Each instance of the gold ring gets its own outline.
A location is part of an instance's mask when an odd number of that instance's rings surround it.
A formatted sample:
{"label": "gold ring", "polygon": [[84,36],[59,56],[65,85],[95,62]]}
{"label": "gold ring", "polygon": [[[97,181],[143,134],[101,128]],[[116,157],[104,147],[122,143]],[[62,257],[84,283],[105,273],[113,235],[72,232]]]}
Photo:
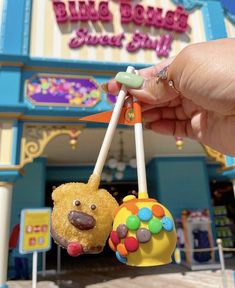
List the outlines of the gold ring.
{"label": "gold ring", "polygon": [[179,95],[180,93],[180,91],[175,88],[174,81],[173,80],[169,80],[168,83],[168,84],[175,92],[175,93]]}
{"label": "gold ring", "polygon": [[168,70],[167,72],[169,66],[167,66],[164,68],[156,74],[156,83],[158,84],[160,80],[166,80],[167,78],[167,74]]}
{"label": "gold ring", "polygon": [[[160,81],[162,81],[167,80],[168,76],[168,70],[169,66],[167,66],[164,68],[156,74],[156,82],[158,85]],[[175,88],[174,82],[173,80],[169,80],[168,83],[169,87],[171,87],[175,92],[175,93],[179,95],[180,93],[180,91]]]}

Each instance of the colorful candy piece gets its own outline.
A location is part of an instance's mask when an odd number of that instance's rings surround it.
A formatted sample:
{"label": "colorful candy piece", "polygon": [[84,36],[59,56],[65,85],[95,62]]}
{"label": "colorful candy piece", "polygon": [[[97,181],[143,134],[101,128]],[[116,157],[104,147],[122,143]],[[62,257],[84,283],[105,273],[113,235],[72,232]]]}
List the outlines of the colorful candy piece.
{"label": "colorful candy piece", "polygon": [[117,246],[117,250],[121,256],[125,257],[128,256],[128,252],[125,246],[123,245],[125,244],[119,243]]}
{"label": "colorful candy piece", "polygon": [[127,260],[128,259],[120,255],[118,251],[116,251],[116,256],[118,260],[122,263],[126,264]]}
{"label": "colorful candy piece", "polygon": [[76,257],[82,254],[83,253],[83,249],[81,244],[76,242],[71,242],[73,243],[69,243],[67,249],[68,254],[73,257]]}
{"label": "colorful candy piece", "polygon": [[173,222],[169,217],[165,216],[164,216],[161,220],[164,230],[168,231],[169,232],[173,230],[174,226]]}
{"label": "colorful candy piece", "polygon": [[114,245],[116,245],[120,243],[120,240],[118,236],[116,231],[112,231],[110,234],[110,238],[112,241]]}
{"label": "colorful candy piece", "polygon": [[136,238],[132,237],[128,237],[124,240],[124,244],[127,250],[127,251],[132,252],[138,251],[136,250],[139,248],[139,244]]}
{"label": "colorful candy piece", "polygon": [[145,228],[141,228],[137,230],[136,234],[137,240],[141,243],[145,243],[149,242],[151,238],[151,234],[149,230]]}
{"label": "colorful candy piece", "polygon": [[133,195],[128,195],[123,198],[123,202],[126,202],[137,198]]}
{"label": "colorful candy piece", "polygon": [[156,204],[152,206],[152,211],[154,216],[160,218],[164,216],[165,216],[165,214],[164,210],[160,205]]}
{"label": "colorful candy piece", "polygon": [[126,226],[127,224],[128,229],[133,230],[137,230],[140,226],[140,220],[136,215],[132,215],[128,217],[126,221]]}
{"label": "colorful candy piece", "polygon": [[148,224],[148,227],[150,231],[152,234],[156,234],[159,233],[162,229],[162,223],[158,218],[154,218],[150,220]]}
{"label": "colorful candy piece", "polygon": [[138,212],[138,217],[139,217],[141,221],[145,221],[145,222],[150,220],[152,218],[152,214],[153,214],[151,210],[149,208],[145,207],[141,208]]}
{"label": "colorful candy piece", "polygon": [[116,232],[117,232],[118,237],[121,239],[125,238],[128,232],[128,228],[127,227],[125,224],[120,224],[117,228]]}
{"label": "colorful candy piece", "polygon": [[110,248],[115,252],[116,250],[116,245],[114,245],[114,244],[111,239],[112,238],[109,238],[108,243]]}

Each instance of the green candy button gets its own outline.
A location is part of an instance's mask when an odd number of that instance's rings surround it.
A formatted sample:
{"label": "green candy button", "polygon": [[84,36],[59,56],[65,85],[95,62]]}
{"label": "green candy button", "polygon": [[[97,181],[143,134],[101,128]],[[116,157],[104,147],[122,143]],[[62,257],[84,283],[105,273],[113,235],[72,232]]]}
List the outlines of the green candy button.
{"label": "green candy button", "polygon": [[140,220],[137,216],[133,215],[132,215],[128,217],[126,221],[126,226],[127,224],[128,229],[133,230],[137,230],[140,226]]}
{"label": "green candy button", "polygon": [[154,218],[150,220],[148,224],[148,227],[150,231],[152,234],[156,234],[160,232],[162,229],[162,224],[160,220],[156,218]]}
{"label": "green candy button", "polygon": [[136,89],[141,87],[144,81],[144,78],[138,75],[126,72],[120,72],[116,75],[115,80],[118,82],[127,86],[131,88],[135,88]]}

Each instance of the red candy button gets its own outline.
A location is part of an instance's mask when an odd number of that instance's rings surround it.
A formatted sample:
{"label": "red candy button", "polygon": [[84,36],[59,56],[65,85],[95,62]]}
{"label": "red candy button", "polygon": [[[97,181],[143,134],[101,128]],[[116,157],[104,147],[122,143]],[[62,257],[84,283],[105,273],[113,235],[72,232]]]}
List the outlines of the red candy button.
{"label": "red candy button", "polygon": [[76,257],[82,254],[83,252],[82,246],[81,244],[76,242],[72,242],[71,244],[70,242],[67,248],[67,251],[70,256]]}
{"label": "red candy button", "polygon": [[165,216],[165,212],[163,208],[159,205],[156,204],[152,206],[152,211],[154,216],[157,217],[161,217]]}
{"label": "red candy button", "polygon": [[137,238],[132,237],[128,237],[124,240],[124,244],[127,250],[127,251],[131,252],[135,252],[139,247],[139,244],[137,240],[135,239]]}
{"label": "red candy button", "polygon": [[110,237],[114,245],[116,245],[120,243],[120,240],[118,236],[116,231],[112,231],[110,234]]}

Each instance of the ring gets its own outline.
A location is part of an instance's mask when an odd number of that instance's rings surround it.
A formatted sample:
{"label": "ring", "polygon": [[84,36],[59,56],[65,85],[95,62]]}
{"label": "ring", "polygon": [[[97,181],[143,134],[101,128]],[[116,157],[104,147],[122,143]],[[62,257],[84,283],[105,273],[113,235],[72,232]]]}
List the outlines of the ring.
{"label": "ring", "polygon": [[[167,80],[168,76],[168,70],[169,66],[167,66],[164,68],[156,74],[156,82],[158,85],[160,81],[162,81]],[[174,86],[174,81],[172,80],[168,80],[168,84],[170,88],[171,87],[175,92],[175,93],[179,95],[180,93],[180,91],[176,89],[175,84]]]}
{"label": "ring", "polygon": [[156,74],[156,83],[158,84],[160,80],[165,80],[167,79],[167,75],[168,69],[169,66],[167,66],[164,68]]}

